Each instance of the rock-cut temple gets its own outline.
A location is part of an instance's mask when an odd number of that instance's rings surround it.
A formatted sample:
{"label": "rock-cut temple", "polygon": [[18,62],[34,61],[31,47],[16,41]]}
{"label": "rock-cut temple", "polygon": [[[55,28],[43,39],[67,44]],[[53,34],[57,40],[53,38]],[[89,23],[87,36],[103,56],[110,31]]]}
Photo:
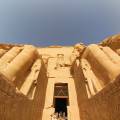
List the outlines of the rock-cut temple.
{"label": "rock-cut temple", "polygon": [[32,45],[6,44],[0,44],[0,120],[120,120],[120,33],[109,37],[97,44],[86,45],[82,43],[77,44],[73,46],[57,46],[41,47],[37,47]]}

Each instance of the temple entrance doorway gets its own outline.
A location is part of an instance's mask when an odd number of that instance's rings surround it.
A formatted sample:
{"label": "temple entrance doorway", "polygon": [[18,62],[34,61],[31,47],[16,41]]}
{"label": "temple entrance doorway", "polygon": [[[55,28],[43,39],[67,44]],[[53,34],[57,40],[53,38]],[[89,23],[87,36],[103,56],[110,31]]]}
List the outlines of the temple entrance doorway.
{"label": "temple entrance doorway", "polygon": [[55,98],[55,113],[57,113],[61,114],[62,112],[63,116],[67,116],[67,98]]}
{"label": "temple entrance doorway", "polygon": [[54,104],[55,112],[57,115],[57,117],[60,117],[67,118],[68,115],[67,110],[67,106],[69,106],[69,101],[68,88],[68,84],[66,83],[56,83],[54,87]]}

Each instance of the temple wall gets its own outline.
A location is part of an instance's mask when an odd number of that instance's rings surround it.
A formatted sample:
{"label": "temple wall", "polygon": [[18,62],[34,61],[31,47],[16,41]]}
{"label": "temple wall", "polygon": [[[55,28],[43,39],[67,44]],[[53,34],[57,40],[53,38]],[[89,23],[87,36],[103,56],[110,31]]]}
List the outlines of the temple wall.
{"label": "temple wall", "polygon": [[[0,85],[0,88],[6,88],[6,92],[4,89],[4,91],[0,89],[0,119],[3,120],[40,120],[41,116],[42,118],[42,113],[43,109],[45,96],[44,95],[46,91],[47,82],[46,71],[43,64],[40,70],[40,72],[39,76],[37,80],[37,84],[35,94],[33,99],[27,99],[29,98],[25,96],[17,91],[16,92],[15,86],[12,86],[6,83],[6,81],[4,81],[5,83]],[[9,87],[8,86],[8,85],[12,87],[11,88]]]}
{"label": "temple wall", "polygon": [[72,73],[76,87],[78,101],[81,120],[114,120],[119,119],[120,110],[119,105],[120,93],[119,89],[120,83],[120,75],[119,77],[120,71],[120,66],[119,68],[120,60],[119,62],[120,57],[116,52],[109,47],[105,46],[99,46],[94,44],[88,46],[83,53],[81,58],[77,58],[74,62],[72,66]]}
{"label": "temple wall", "polygon": [[85,77],[83,75],[83,70],[82,72],[81,68],[76,68],[76,65],[75,68],[76,74],[75,72],[74,77],[76,88],[78,101],[79,107],[80,116],[81,120],[114,120],[119,119],[120,109],[119,103],[120,95],[120,88],[119,90],[120,82],[120,76],[115,80],[107,84],[102,90],[98,92],[93,95],[92,96],[87,93],[87,89],[85,81]]}
{"label": "temple wall", "polygon": [[84,75],[81,66],[80,68],[80,64],[79,60],[76,61],[72,64],[74,64],[72,69],[74,69],[73,73],[72,73],[74,80],[77,93],[78,101],[79,107],[83,102],[84,104],[84,100],[85,102],[88,98],[88,95],[86,89],[86,84]]}
{"label": "temple wall", "polygon": [[[43,108],[45,99],[45,96],[47,84],[46,68],[44,63],[43,62],[43,61],[38,54],[35,48],[31,46],[25,46],[21,52],[18,52],[16,55],[16,48],[14,47],[9,50],[3,57],[8,56],[6,60],[7,61],[8,59],[11,60],[9,64],[4,68],[4,72],[3,73],[3,68],[0,72],[0,120],[40,120],[42,117]],[[11,49],[12,51],[12,54],[6,54],[10,52]],[[14,54],[15,57],[13,59],[13,54]],[[15,78],[13,82],[13,80],[14,76]],[[20,47],[17,48],[21,49]]]}
{"label": "temple wall", "polygon": [[[60,82],[68,84],[69,99],[68,113],[68,117],[70,120],[79,119],[80,115],[81,120],[119,120],[120,110],[120,75],[120,35],[116,35],[109,37],[99,44],[93,44],[86,46],[83,44],[76,44],[73,48],[72,46],[66,47],[58,46],[54,46],[42,48],[37,48],[31,45],[8,45],[0,44],[0,120],[39,120],[51,118],[50,115],[54,113],[53,98],[54,90],[54,84]],[[74,118],[77,116],[78,118]],[[62,55],[62,57],[59,56]]]}
{"label": "temple wall", "polygon": [[81,106],[84,102],[88,100],[88,96],[86,88],[86,84],[84,75],[82,69],[80,65],[80,61],[78,60],[74,61],[74,62],[71,69],[71,74],[72,74],[75,86],[77,95],[77,99],[79,110],[79,114],[81,119]]}
{"label": "temple wall", "polygon": [[120,118],[119,119],[120,111],[120,101],[119,103],[120,97],[120,88],[119,90],[120,82],[120,75],[115,81],[110,83],[103,89],[97,94],[83,104],[82,105],[80,109],[81,109],[81,119],[84,120],[119,120]]}
{"label": "temple wall", "polygon": [[[116,63],[117,62],[112,60],[118,60],[120,59],[120,55],[119,57],[116,53],[113,52],[114,55],[109,56],[109,54],[113,54],[108,51],[112,50],[111,51],[113,50],[108,47],[106,50],[106,47],[101,48],[100,46],[93,44],[91,45],[89,45],[86,49],[82,57],[83,58],[87,60],[91,66],[92,71],[96,74],[97,78],[100,80],[102,85],[104,86],[111,81],[115,79],[118,74],[119,76],[120,70],[120,68],[118,62]],[[115,57],[113,56],[116,55]],[[107,55],[106,53],[107,51]]]}

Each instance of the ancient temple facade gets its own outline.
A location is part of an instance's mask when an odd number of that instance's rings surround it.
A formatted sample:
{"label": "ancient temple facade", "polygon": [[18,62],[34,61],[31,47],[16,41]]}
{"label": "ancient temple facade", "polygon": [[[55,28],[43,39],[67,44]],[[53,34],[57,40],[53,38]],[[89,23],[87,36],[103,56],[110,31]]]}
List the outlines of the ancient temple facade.
{"label": "ancient temple facade", "polygon": [[77,44],[73,46],[56,46],[42,47],[38,47],[31,45],[24,45],[0,44],[0,120],[53,120],[54,113],[58,115],[62,114],[66,120],[120,120],[120,34],[118,34],[107,38],[100,43],[96,44],[85,45],[82,43]]}

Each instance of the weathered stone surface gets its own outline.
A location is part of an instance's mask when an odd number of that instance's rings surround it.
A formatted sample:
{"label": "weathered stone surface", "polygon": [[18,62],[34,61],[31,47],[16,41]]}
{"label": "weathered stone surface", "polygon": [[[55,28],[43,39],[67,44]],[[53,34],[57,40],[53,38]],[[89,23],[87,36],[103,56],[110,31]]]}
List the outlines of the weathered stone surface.
{"label": "weathered stone surface", "polygon": [[114,50],[120,49],[120,34],[115,34],[117,35],[113,35],[107,38],[100,43],[100,45],[104,46],[108,46]]}
{"label": "weathered stone surface", "polygon": [[56,45],[48,47],[37,47],[30,45],[14,45],[0,44],[0,120],[50,120],[52,115],[55,111],[55,101],[56,97],[54,93],[55,93],[55,85],[60,84],[67,85],[68,90],[67,92],[67,96],[64,96],[64,92],[62,90],[62,96],[57,96],[58,98],[62,98],[66,97],[68,102],[66,106],[68,120],[119,120],[120,110],[120,48],[120,34],[109,37],[99,44],[95,44],[85,45],[81,43],[77,44],[74,46],[60,46]]}

